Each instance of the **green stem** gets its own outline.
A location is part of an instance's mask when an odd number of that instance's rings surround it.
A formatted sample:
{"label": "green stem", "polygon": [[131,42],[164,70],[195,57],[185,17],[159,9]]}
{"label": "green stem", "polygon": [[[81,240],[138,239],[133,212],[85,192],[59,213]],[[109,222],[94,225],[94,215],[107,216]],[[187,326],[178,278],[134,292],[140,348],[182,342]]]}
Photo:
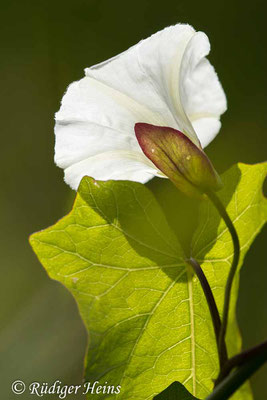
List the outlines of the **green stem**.
{"label": "green stem", "polygon": [[242,365],[258,355],[260,355],[260,353],[267,352],[267,341],[265,341],[250,349],[246,350],[241,353],[234,356],[227,361],[224,366],[220,373],[220,374],[216,381],[215,386],[217,386],[232,370],[232,369]]}
{"label": "green stem", "polygon": [[258,354],[253,358],[242,365],[237,369],[229,375],[220,383],[216,386],[214,390],[205,400],[227,400],[243,383],[267,361],[267,351],[266,349],[259,354]]}
{"label": "green stem", "polygon": [[219,357],[220,369],[221,371],[228,358],[227,355],[227,351],[226,346],[224,341],[222,344],[222,349],[220,350],[219,346],[219,342],[221,327],[221,322],[218,310],[212,291],[205,275],[200,265],[195,259],[191,257],[191,258],[186,261],[191,265],[199,280],[206,298],[209,308],[212,319],[216,340],[218,351]]}
{"label": "green stem", "polygon": [[225,290],[224,306],[223,311],[222,322],[220,334],[219,343],[220,352],[222,352],[223,344],[225,341],[225,337],[227,326],[230,301],[231,291],[233,281],[238,264],[239,260],[240,252],[240,248],[239,239],[235,228],[224,206],[214,192],[207,191],[206,193],[209,198],[212,202],[225,222],[230,233],[232,238],[234,249],[234,254],[232,264],[227,280]]}

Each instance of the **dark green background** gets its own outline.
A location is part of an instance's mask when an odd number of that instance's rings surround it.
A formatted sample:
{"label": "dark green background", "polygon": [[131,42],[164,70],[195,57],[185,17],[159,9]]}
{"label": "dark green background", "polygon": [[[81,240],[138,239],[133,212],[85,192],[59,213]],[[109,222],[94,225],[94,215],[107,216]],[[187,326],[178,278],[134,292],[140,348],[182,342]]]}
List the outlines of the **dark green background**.
{"label": "dark green background", "polygon": [[[237,161],[252,163],[266,160],[267,136],[266,128],[267,80],[266,4],[263,0],[243,1],[148,0],[123,1],[95,0],[10,0],[1,2],[0,52],[1,78],[1,221],[0,360],[1,398],[6,400],[18,398],[10,392],[10,383],[16,379],[21,379],[28,383],[34,380],[53,383],[56,379],[73,383],[79,382],[82,372],[83,355],[86,343],[86,335],[74,301],[69,293],[58,282],[50,281],[28,245],[28,235],[55,222],[70,208],[73,195],[70,189],[63,183],[62,172],[53,164],[53,117],[67,84],[83,76],[83,68],[104,60],[126,49],[141,39],[168,25],[178,22],[186,22],[208,34],[212,47],[210,59],[215,66],[228,97],[228,110],[223,119],[223,125],[220,135],[206,150],[220,172]],[[267,281],[266,248],[267,229],[257,237],[246,259],[242,273],[238,314],[245,348],[265,339],[267,332]],[[256,400],[267,399],[266,367],[256,374],[252,382]]]}

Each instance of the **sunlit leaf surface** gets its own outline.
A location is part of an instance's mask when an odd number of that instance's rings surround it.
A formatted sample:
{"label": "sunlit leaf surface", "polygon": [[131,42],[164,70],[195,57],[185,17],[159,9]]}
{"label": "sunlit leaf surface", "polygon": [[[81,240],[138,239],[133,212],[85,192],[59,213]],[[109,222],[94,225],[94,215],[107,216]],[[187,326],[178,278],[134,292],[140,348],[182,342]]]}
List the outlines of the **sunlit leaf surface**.
{"label": "sunlit leaf surface", "polygon": [[[175,381],[180,382],[195,397],[204,398],[211,392],[218,370],[218,363],[214,333],[206,301],[197,278],[192,273],[186,262],[189,254],[184,254],[176,236],[170,228],[159,204],[148,188],[138,183],[121,181],[96,182],[86,176],[81,183],[73,209],[68,215],[51,227],[32,236],[31,241],[34,250],[51,277],[63,283],[72,293],[77,301],[83,319],[89,334],[89,343],[85,375],[86,380],[121,386],[121,394],[107,397],[128,400],[140,400],[151,399]],[[223,175],[224,187],[218,195],[226,206],[240,237],[242,261],[252,241],[267,219],[267,205],[262,193],[262,185],[267,169],[266,163],[250,166],[241,164],[233,167]],[[199,220],[191,245],[191,254],[201,263],[213,290],[220,312],[222,311],[224,288],[233,252],[231,238],[222,220],[207,199],[200,205]],[[231,353],[236,353],[241,345],[235,318],[235,307],[238,289],[238,275],[234,283],[227,341]],[[245,385],[232,399],[251,400],[249,388]],[[98,394],[97,399],[106,399],[108,394]]]}

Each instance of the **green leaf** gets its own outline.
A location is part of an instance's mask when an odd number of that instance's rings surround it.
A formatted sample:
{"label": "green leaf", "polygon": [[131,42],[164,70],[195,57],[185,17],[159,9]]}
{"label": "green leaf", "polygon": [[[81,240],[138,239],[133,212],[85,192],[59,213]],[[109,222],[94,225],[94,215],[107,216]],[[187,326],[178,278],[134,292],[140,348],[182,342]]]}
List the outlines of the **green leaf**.
{"label": "green leaf", "polygon": [[[92,382],[96,380],[116,386],[121,384],[121,392],[116,398],[126,400],[136,399],[140,400],[151,399],[175,381],[179,381],[196,397],[205,398],[213,388],[213,379],[218,375],[218,361],[214,334],[207,304],[198,281],[185,261],[189,254],[185,255],[159,204],[149,189],[142,184],[120,181],[96,182],[86,176],[81,182],[73,210],[53,226],[32,236],[30,240],[32,246],[51,278],[59,280],[72,292],[78,304],[80,312],[89,333],[89,345],[86,366],[85,379]],[[250,166],[241,164],[233,167],[223,175],[224,189],[218,194],[234,222],[240,238],[242,260],[254,238],[267,218],[267,203],[262,194],[262,183],[266,174],[267,164]],[[192,241],[192,255],[201,263],[213,290],[220,312],[222,311],[223,293],[233,249],[230,236],[223,222],[210,202],[206,200],[201,203],[197,228]],[[227,341],[232,355],[240,349],[240,340],[235,318],[235,306],[238,289],[238,275],[233,288]],[[251,399],[249,389],[245,386],[232,397],[236,400]],[[98,394],[98,399],[105,399],[105,395]]]}
{"label": "green leaf", "polygon": [[196,397],[192,396],[192,394],[188,392],[182,384],[178,382],[174,382],[169,386],[164,390],[164,391],[159,394],[155,396],[153,400],[198,400]]}

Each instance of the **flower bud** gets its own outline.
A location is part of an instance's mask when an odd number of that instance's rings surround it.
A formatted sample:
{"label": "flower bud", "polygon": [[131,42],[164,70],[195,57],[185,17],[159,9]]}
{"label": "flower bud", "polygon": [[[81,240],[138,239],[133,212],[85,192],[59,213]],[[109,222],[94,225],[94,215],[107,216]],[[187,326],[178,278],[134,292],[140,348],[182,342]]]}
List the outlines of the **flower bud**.
{"label": "flower bud", "polygon": [[220,178],[209,159],[200,147],[195,144],[183,133],[173,128],[156,126],[144,123],[137,123],[135,126],[135,133],[140,146],[145,155],[150,159],[157,168],[173,182],[180,191],[190,196],[199,197],[207,191],[217,191],[223,186]]}

